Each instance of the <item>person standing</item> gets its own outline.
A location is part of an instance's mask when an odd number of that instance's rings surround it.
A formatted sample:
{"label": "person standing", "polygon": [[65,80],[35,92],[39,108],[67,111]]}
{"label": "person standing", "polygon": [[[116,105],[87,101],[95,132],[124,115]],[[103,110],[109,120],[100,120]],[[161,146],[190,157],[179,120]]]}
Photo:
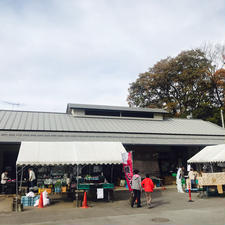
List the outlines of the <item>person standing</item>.
{"label": "person standing", "polygon": [[5,191],[7,188],[8,173],[9,172],[5,171],[1,174],[1,179],[2,189],[2,193],[5,193]]}
{"label": "person standing", "polygon": [[194,187],[196,183],[195,182],[196,178],[196,174],[193,170],[193,168],[191,168],[188,174],[188,177],[191,184],[191,188],[193,188]]}
{"label": "person standing", "polygon": [[30,186],[31,187],[33,188],[35,185],[35,183],[36,177],[34,172],[33,169],[29,168],[31,169],[28,169],[29,174],[29,178]]}
{"label": "person standing", "polygon": [[179,166],[176,177],[177,191],[180,193],[184,193],[182,186],[182,168],[180,167]]}
{"label": "person standing", "polygon": [[132,178],[131,185],[132,190],[133,188],[133,198],[131,202],[131,207],[133,207],[136,200],[137,198],[137,206],[138,208],[141,207],[141,177],[138,173],[140,172],[138,170],[134,170],[134,174]]}
{"label": "person standing", "polygon": [[141,184],[144,189],[146,197],[147,206],[150,208],[151,206],[151,199],[152,201],[151,193],[152,193],[154,188],[154,184],[152,180],[152,179],[149,178],[149,174],[146,174],[146,178],[143,180]]}
{"label": "person standing", "polygon": [[186,184],[185,179],[185,168],[183,167],[181,167],[181,178],[182,188],[184,192],[185,190],[185,182]]}

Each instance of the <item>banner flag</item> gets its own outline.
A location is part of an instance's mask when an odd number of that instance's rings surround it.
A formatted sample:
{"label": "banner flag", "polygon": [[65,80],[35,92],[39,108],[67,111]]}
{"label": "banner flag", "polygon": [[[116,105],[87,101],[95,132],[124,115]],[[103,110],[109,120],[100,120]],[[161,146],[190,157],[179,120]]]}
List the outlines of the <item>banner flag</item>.
{"label": "banner flag", "polygon": [[133,174],[133,165],[132,156],[132,152],[125,152],[127,153],[122,153],[123,164],[123,168],[125,175],[126,180],[128,187],[129,191],[132,191],[131,187],[131,183]]}

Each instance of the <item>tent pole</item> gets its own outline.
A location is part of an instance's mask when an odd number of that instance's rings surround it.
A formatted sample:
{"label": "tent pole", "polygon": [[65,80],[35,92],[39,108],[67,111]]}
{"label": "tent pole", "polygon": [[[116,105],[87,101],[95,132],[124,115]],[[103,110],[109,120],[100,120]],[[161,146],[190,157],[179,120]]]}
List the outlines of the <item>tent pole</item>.
{"label": "tent pole", "polygon": [[113,183],[113,165],[112,163],[111,170],[111,183]]}
{"label": "tent pole", "polygon": [[210,163],[211,167],[211,172],[213,173],[214,172],[213,169],[212,163]]}
{"label": "tent pole", "polygon": [[22,183],[23,175],[23,171],[24,167],[22,167],[21,173],[20,186],[20,192],[22,189]]}
{"label": "tent pole", "polygon": [[76,202],[78,208],[79,206],[79,202],[78,204],[79,199],[78,196],[79,198],[78,194],[79,196],[78,191],[78,187],[79,181],[78,174],[79,170],[79,166],[77,163],[77,175],[76,173],[77,177],[77,189],[76,194],[75,198],[76,196]]}
{"label": "tent pole", "polygon": [[79,180],[78,175],[79,169],[79,165],[77,165],[77,189],[78,187]]}
{"label": "tent pole", "polygon": [[18,210],[18,168],[16,164],[16,203],[15,205],[16,209],[16,213]]}

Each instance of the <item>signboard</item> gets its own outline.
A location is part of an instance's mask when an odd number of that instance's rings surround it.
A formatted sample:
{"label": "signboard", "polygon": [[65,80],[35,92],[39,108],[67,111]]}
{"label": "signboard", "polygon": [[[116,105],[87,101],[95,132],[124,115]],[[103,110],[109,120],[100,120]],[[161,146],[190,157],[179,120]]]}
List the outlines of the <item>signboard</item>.
{"label": "signboard", "polygon": [[127,153],[122,153],[123,164],[123,168],[125,175],[126,180],[128,187],[129,191],[132,191],[131,187],[131,183],[133,174],[133,165],[132,156],[132,152],[125,152]]}
{"label": "signboard", "polygon": [[225,185],[225,172],[219,172],[217,173],[202,173],[202,177],[199,177],[198,180],[200,186],[217,185]]}
{"label": "signboard", "polygon": [[103,199],[104,197],[104,189],[102,188],[97,188],[97,199]]}

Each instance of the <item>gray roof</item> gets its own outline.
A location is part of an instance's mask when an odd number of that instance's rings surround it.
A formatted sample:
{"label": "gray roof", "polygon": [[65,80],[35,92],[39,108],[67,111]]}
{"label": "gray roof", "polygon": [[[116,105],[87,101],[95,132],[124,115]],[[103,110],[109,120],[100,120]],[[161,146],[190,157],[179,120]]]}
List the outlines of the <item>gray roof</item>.
{"label": "gray roof", "polygon": [[90,142],[91,141],[120,142],[124,144],[135,144],[135,145],[139,144],[144,145],[142,144],[149,145],[175,145],[202,146],[220,144],[224,144],[224,136],[215,136],[193,135],[173,135],[145,134],[141,134],[119,133],[100,133],[68,132],[42,132],[32,131],[34,132],[26,131],[0,131],[0,142],[14,142],[18,143],[22,141],[53,141],[51,142],[60,141],[60,142],[67,141],[86,141]]}
{"label": "gray roof", "polygon": [[167,119],[161,120],[133,118],[122,118],[86,117],[75,117],[71,115],[63,113],[28,112],[22,111],[14,111],[2,110],[0,113],[0,131],[29,131],[52,132],[75,132],[98,133],[116,133],[139,134],[156,134],[192,135],[217,136],[225,136],[225,130],[217,125],[202,120],[194,119]]}
{"label": "gray roof", "polygon": [[165,113],[163,114],[168,113],[167,111],[163,109],[153,108],[146,108],[134,107],[116,106],[98,105],[80,104],[76,104],[71,103],[67,104],[67,112],[69,112],[69,109],[95,109],[106,110],[125,111],[142,112]]}

